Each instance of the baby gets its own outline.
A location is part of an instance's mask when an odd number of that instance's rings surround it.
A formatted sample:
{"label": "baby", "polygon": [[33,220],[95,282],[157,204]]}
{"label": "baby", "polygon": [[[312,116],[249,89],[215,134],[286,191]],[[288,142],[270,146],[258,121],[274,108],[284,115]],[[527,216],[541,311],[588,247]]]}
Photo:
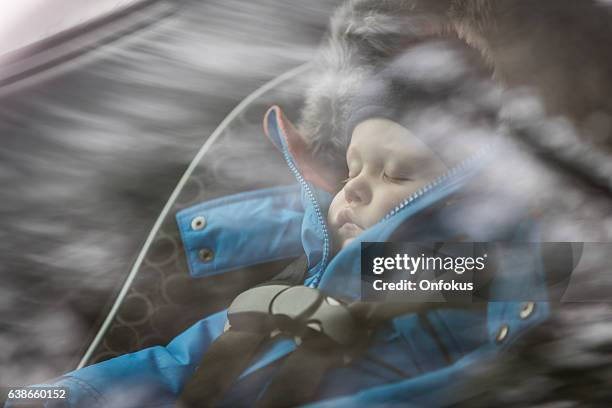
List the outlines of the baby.
{"label": "baby", "polygon": [[333,246],[336,251],[344,247],[362,232],[375,224],[392,209],[407,197],[442,174],[447,168],[440,158],[422,141],[404,127],[393,121],[383,118],[371,118],[362,122],[354,129],[346,157],[349,173],[342,189],[335,196],[328,211],[328,222],[333,238]]}
{"label": "baby", "polygon": [[365,82],[352,101],[346,131],[349,143],[346,155],[348,174],[343,186],[332,201],[327,218],[336,252],[344,247],[365,230],[378,222],[391,210],[408,197],[474,153],[491,139],[496,118],[495,97],[479,70],[472,69],[473,64],[466,61],[465,50],[451,48],[445,43],[426,46],[439,48],[436,55],[440,55],[430,76],[416,68],[424,52],[419,46],[410,50]]}

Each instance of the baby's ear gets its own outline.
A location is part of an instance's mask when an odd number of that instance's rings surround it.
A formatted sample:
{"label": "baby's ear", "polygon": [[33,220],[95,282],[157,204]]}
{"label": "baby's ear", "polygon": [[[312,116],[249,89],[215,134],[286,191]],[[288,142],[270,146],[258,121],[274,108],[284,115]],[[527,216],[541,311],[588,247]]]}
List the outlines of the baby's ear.
{"label": "baby's ear", "polygon": [[303,177],[317,187],[333,194],[337,192],[340,186],[340,182],[346,176],[346,163],[344,158],[339,158],[330,162],[324,159],[325,155],[320,153],[315,154],[307,143],[305,139],[278,106],[272,106],[267,112],[264,117],[263,123],[265,134],[281,153],[287,152],[295,165],[299,170]]}

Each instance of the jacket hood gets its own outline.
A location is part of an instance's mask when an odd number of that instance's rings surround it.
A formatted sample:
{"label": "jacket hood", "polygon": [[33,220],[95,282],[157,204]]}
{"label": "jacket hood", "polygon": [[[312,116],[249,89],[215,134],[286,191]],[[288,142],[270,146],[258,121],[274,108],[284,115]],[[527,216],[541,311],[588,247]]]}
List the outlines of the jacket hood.
{"label": "jacket hood", "polygon": [[279,106],[274,105],[264,114],[263,125],[265,134],[275,147],[282,153],[285,147],[289,155],[286,159],[291,160],[306,181],[311,183],[316,187],[331,194],[335,193],[338,189],[340,180],[344,178],[347,172],[345,160],[326,161],[319,155],[307,144],[306,140],[293,124],[286,116]]}
{"label": "jacket hood", "polygon": [[[407,129],[422,142],[449,167],[458,163],[471,152],[475,152],[483,143],[474,137],[475,134],[490,133],[496,126],[499,108],[498,100],[501,94],[489,78],[489,73],[480,60],[480,56],[457,40],[439,40],[413,46],[388,63],[360,86],[349,106],[345,138],[350,143],[354,129],[368,119],[383,118],[398,124]],[[369,136],[376,139],[377,133]]]}
{"label": "jacket hood", "polygon": [[[406,0],[390,2],[361,0],[345,2],[333,15],[326,40],[314,62],[314,79],[307,91],[298,129],[315,151],[323,151],[329,157],[346,149],[350,133],[347,129],[357,91],[371,78],[403,54],[441,41],[460,42],[480,55],[491,71],[491,81],[505,89],[501,104],[501,121],[512,134],[511,139],[525,151],[528,160],[542,165],[538,175],[543,183],[529,194],[537,193],[544,208],[555,208],[559,215],[550,214],[547,241],[610,241],[612,230],[603,221],[611,218],[604,205],[594,205],[604,192],[608,200],[612,194],[612,173],[608,165],[612,148],[610,89],[612,82],[612,59],[607,49],[612,33],[610,6],[603,1],[572,1],[542,0],[536,3],[514,0],[496,2],[476,0],[456,1],[434,1]],[[429,58],[421,58],[406,66],[413,74],[417,84],[425,85],[438,72],[446,72],[457,65],[441,64],[442,71],[430,68],[446,54],[431,52]],[[582,199],[569,200],[570,193]],[[458,87],[464,85],[459,75]]]}

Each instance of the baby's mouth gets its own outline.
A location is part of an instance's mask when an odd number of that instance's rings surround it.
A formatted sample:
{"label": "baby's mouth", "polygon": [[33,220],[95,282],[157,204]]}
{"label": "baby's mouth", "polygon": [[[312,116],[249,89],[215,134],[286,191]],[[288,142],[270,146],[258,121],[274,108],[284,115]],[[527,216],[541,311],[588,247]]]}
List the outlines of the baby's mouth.
{"label": "baby's mouth", "polygon": [[347,208],[346,208],[342,210],[341,210],[338,215],[336,219],[336,223],[338,227],[339,228],[340,228],[346,224],[352,224],[362,230],[365,229],[355,221],[351,210]]}
{"label": "baby's mouth", "polygon": [[353,215],[349,209],[343,209],[338,215],[337,219],[337,223],[338,227],[337,229],[340,236],[345,239],[351,238],[355,238],[364,231],[363,227],[353,220]]}

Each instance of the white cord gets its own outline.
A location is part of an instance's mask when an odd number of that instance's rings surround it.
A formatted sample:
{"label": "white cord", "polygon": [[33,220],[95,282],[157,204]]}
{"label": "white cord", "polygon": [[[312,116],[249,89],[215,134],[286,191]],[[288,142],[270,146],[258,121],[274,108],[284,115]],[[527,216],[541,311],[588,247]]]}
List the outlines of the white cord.
{"label": "white cord", "polygon": [[310,63],[305,63],[288,71],[266,83],[246,97],[229,113],[214,131],[201,148],[196,155],[179,181],[157,219],[150,232],[130,271],[128,276],[119,293],[109,313],[105,319],[96,335],[78,364],[77,369],[84,367],[97,347],[110,326],[134,279],[144,259],[146,253],[149,249],[154,239],[164,220],[174,205],[176,199],[189,178],[213,143],[215,142],[228,126],[245,108],[262,95],[280,84],[306,71],[310,67]]}

